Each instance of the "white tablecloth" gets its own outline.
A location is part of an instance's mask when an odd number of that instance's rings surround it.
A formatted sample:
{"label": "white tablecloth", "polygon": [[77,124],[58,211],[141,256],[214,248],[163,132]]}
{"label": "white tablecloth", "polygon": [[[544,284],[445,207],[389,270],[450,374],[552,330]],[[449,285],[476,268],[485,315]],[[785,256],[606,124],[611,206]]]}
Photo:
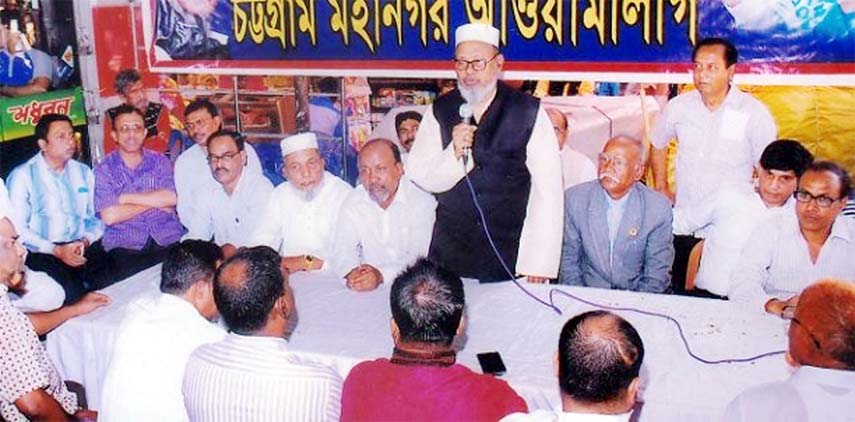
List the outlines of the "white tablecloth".
{"label": "white tablecloth", "polygon": [[[560,315],[527,297],[512,283],[482,285],[466,284],[467,335],[457,361],[478,371],[476,353],[499,351],[509,371],[504,377],[527,402],[530,408],[552,408],[560,403],[552,361],[561,327],[570,316],[593,308],[557,295],[556,304],[564,313]],[[745,364],[704,365],[688,356],[672,323],[659,318],[621,312],[638,330],[645,345],[642,421],[700,421],[717,419],[732,398],[749,386],[786,377],[789,370],[780,355]],[[300,319],[289,343],[293,350],[309,353],[334,366],[344,378],[353,366],[363,360],[390,356],[392,348],[388,287],[384,285],[374,292],[358,293],[347,290],[341,281],[298,274],[291,279]],[[756,313],[747,313],[727,302],[690,298],[560,286],[561,290],[612,306],[630,306],[668,314],[679,320],[694,351],[706,359],[743,357],[786,348],[786,324],[776,318]],[[110,358],[117,327],[124,314],[124,305],[135,297],[158,294],[159,267],[155,267],[105,290],[113,301],[110,306],[67,322],[48,335],[47,350],[62,375],[85,386],[91,408],[99,409],[101,386]],[[536,296],[546,299],[552,286],[526,285]]]}

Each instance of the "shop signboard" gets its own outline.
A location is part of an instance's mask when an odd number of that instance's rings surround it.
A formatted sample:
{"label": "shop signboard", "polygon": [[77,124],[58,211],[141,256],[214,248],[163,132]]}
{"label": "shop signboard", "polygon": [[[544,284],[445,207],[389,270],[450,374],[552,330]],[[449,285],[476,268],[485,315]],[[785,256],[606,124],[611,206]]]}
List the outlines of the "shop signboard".
{"label": "shop signboard", "polygon": [[154,70],[233,73],[350,74],[401,76],[450,76],[455,27],[468,22],[487,22],[500,30],[503,53],[510,59],[505,70],[533,74],[590,73],[687,73],[693,46],[704,37],[716,36],[729,38],[739,46],[741,72],[769,75],[855,75],[855,2],[839,0],[726,0],[690,0],[221,0],[186,10],[186,2],[150,0],[143,19],[150,64]]}
{"label": "shop signboard", "polygon": [[86,125],[86,117],[81,88],[74,88],[66,90],[51,91],[46,93],[22,97],[13,97],[0,100],[0,109],[2,113],[0,117],[0,130],[2,130],[2,141],[9,141],[33,135],[35,131],[35,126],[41,116],[51,113],[65,114],[70,117],[74,126]]}

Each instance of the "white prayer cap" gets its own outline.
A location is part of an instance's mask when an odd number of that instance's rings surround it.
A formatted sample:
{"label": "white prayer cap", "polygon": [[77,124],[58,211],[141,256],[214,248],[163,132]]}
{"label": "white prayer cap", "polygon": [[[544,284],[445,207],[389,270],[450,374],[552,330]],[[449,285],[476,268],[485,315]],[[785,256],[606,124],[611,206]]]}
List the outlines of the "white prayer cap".
{"label": "white prayer cap", "polygon": [[457,27],[455,34],[455,47],[457,47],[460,43],[470,41],[477,41],[492,45],[497,48],[499,47],[499,38],[500,34],[499,30],[489,25],[481,23],[470,23]]}
{"label": "white prayer cap", "polygon": [[311,132],[306,132],[286,137],[280,142],[281,154],[283,157],[295,152],[308,149],[319,149],[317,139],[315,134]]}

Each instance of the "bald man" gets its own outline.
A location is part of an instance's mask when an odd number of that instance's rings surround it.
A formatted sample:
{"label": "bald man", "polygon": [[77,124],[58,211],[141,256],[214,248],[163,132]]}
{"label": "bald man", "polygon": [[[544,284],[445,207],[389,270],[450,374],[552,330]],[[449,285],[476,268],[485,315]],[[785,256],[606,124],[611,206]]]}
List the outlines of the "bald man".
{"label": "bald man", "polygon": [[806,288],[801,294],[788,330],[789,345],[786,360],[794,369],[793,374],[786,380],[756,386],[739,395],[728,407],[724,421],[818,421],[829,422],[854,420],[853,404],[855,400],[855,284],[847,281],[829,279],[820,281]]}
{"label": "bald man", "polygon": [[562,405],[560,410],[540,410],[527,414],[513,414],[501,420],[505,422],[583,421],[622,422],[629,421],[636,403],[639,387],[641,383],[640,372],[644,356],[644,347],[641,337],[631,324],[619,316],[607,311],[590,311],[578,315],[567,321],[561,330],[556,358]]}
{"label": "bald man", "polygon": [[619,136],[608,141],[599,157],[598,170],[599,179],[569,188],[565,194],[565,216],[564,241],[560,271],[560,284],[661,293],[670,286],[670,271],[674,256],[672,240],[672,213],[670,204],[665,196],[650,189],[639,182],[645,170],[645,148],[642,142],[631,137]]}
{"label": "bald man", "polygon": [[373,290],[381,283],[389,283],[407,266],[428,253],[435,219],[436,200],[429,194],[421,190],[404,175],[399,149],[390,139],[375,139],[364,145],[358,156],[360,185],[348,196],[341,210],[336,229],[333,258],[336,273],[345,279],[348,287],[357,291]]}

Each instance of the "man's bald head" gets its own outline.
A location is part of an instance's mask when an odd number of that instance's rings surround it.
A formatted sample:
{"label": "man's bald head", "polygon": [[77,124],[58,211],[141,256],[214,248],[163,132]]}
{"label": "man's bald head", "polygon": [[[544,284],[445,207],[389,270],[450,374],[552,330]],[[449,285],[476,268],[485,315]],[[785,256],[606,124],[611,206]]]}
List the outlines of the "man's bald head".
{"label": "man's bald head", "polygon": [[638,377],[644,354],[644,348],[641,338],[631,324],[618,316],[606,311],[592,311],[575,316],[566,323],[561,332],[558,351],[559,383],[563,395],[574,402],[616,413],[628,412],[634,403]]}
{"label": "man's bald head", "polygon": [[829,279],[820,281],[808,287],[801,293],[789,331],[789,354],[796,364],[855,371],[855,284],[847,281]]}
{"label": "man's bald head", "polygon": [[[251,335],[265,328],[271,318],[271,314],[276,311],[276,303],[283,299],[290,302],[290,309],[293,309],[293,299],[287,284],[287,275],[280,270],[281,258],[277,252],[265,245],[251,248],[242,248],[219,268],[215,277],[214,288],[214,299],[221,314],[230,331],[244,335]],[[282,315],[286,319],[291,315]]]}

